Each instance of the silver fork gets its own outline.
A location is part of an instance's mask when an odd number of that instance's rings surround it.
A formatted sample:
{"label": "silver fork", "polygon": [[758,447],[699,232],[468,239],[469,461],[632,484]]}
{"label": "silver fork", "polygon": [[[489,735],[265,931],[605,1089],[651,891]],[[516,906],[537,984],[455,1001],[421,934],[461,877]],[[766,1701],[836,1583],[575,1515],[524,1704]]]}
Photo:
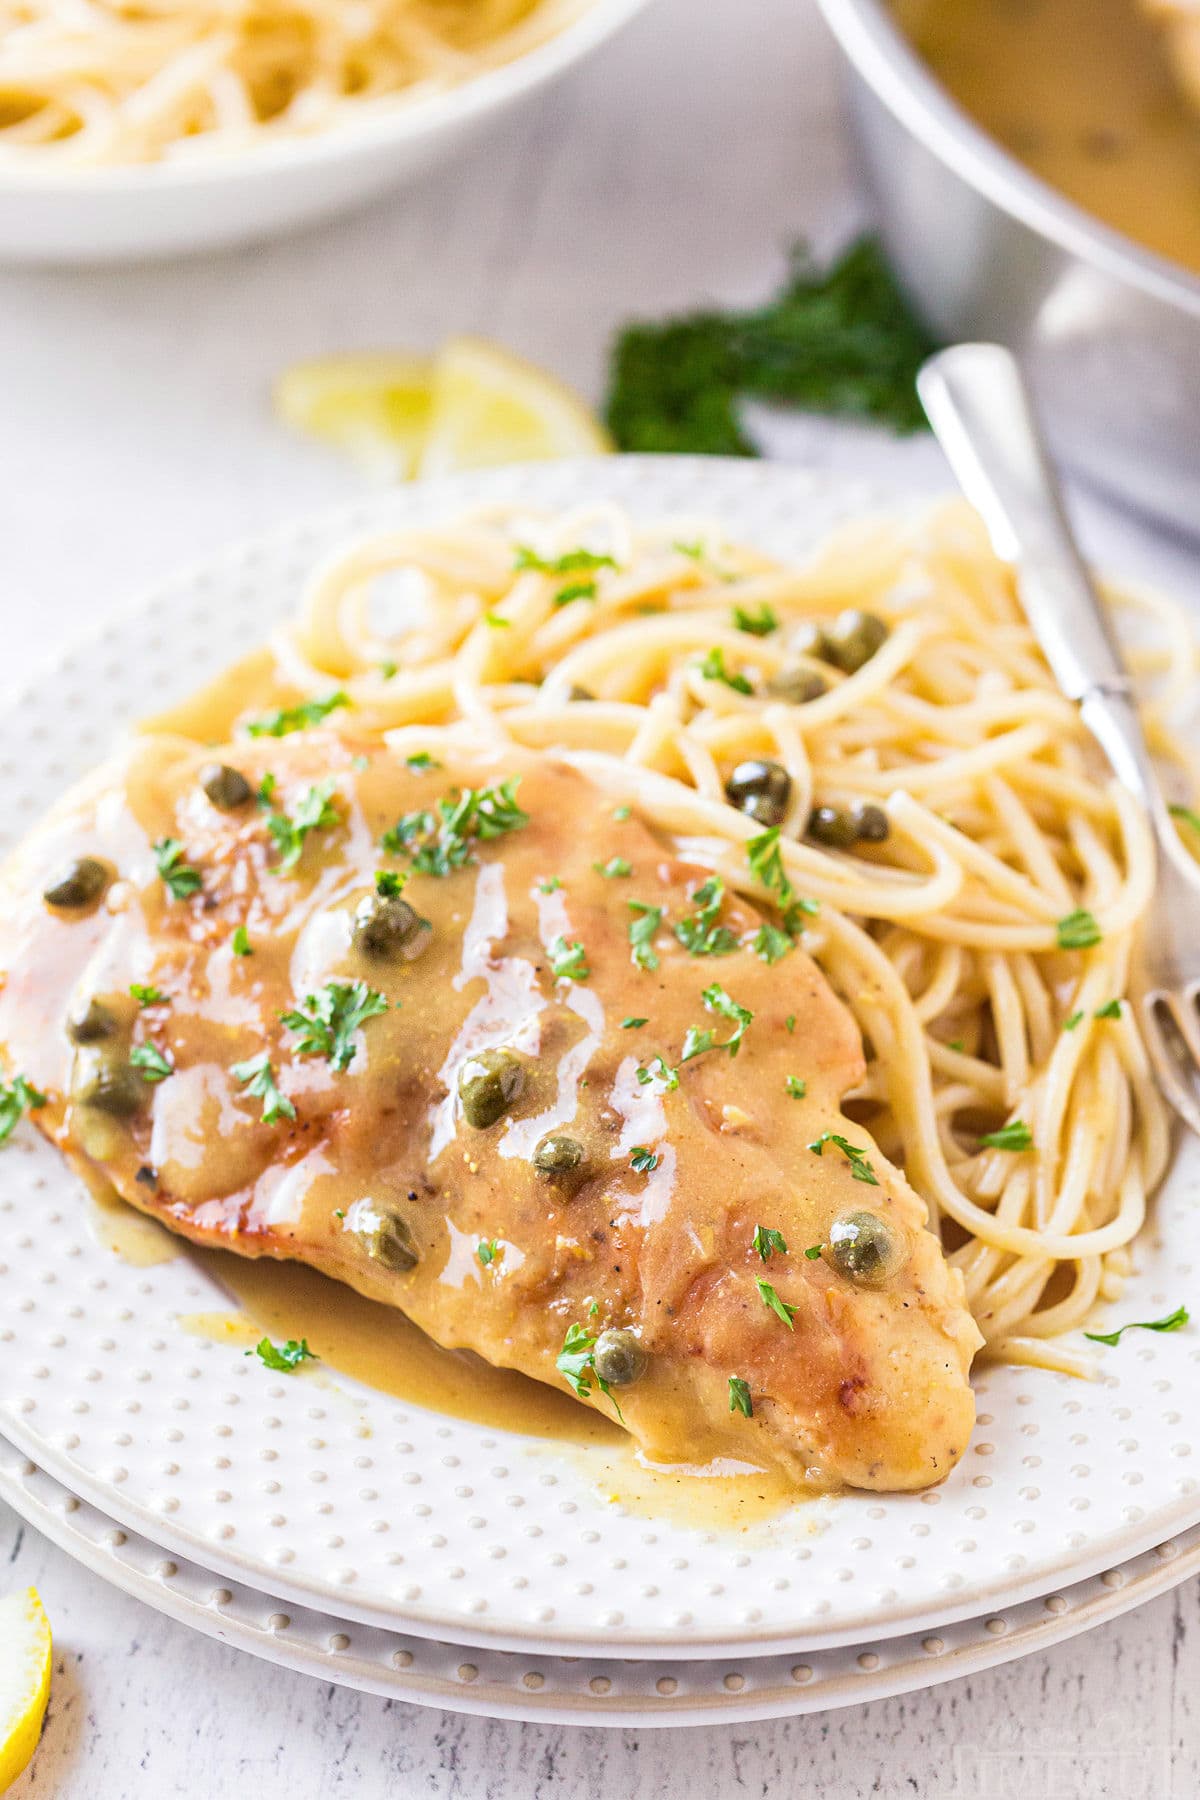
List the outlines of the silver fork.
{"label": "silver fork", "polygon": [[1072,535],[1020,367],[1011,353],[997,344],[959,344],[928,359],[917,378],[920,397],[938,439],[964,491],[984,519],[996,553],[1015,567],[1020,595],[1035,635],[1065,695],[1078,704],[1082,718],[1102,747],[1117,777],[1146,810],[1156,842],[1156,900],[1152,919],[1142,936],[1138,1004],[1143,1035],[1161,1092],[1189,1126],[1200,1135],[1200,1106],[1185,1076],[1200,1077],[1200,869],[1183,848],[1162,795],[1134,703],[1131,684],[1099,598]]}

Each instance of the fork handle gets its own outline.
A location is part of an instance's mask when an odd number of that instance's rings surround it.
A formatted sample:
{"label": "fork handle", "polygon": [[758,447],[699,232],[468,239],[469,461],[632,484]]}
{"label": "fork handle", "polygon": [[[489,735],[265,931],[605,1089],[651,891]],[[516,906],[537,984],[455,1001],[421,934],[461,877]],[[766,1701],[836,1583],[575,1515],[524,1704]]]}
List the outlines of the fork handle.
{"label": "fork handle", "polygon": [[966,343],[945,350],[928,359],[917,376],[920,397],[939,442],[964,491],[983,518],[998,556],[1016,567],[1021,597],[1030,625],[1065,695],[1080,703],[1082,718],[1099,742],[1120,780],[1146,807],[1161,845],[1172,857],[1178,850],[1177,836],[1163,802],[1132,695],[1132,685],[1109,626],[1106,612],[1076,545],[1019,364],[1004,346],[986,343]]}

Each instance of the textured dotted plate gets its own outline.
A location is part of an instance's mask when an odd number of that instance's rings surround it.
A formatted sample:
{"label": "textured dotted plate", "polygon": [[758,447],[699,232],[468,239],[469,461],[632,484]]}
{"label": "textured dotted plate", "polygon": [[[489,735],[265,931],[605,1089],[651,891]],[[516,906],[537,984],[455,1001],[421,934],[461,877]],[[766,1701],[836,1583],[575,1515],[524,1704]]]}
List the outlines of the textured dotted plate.
{"label": "textured dotted plate", "polygon": [[1131,1610],[1200,1572],[1200,1525],[1112,1569],[1038,1599],[948,1626],[936,1634],[913,1634],[796,1655],[692,1660],[603,1659],[474,1649],[467,1658],[461,1645],[398,1634],[285,1602],[169,1554],[145,1538],[122,1528],[0,1440],[0,1498],[69,1554],[117,1587],[186,1625],[273,1662],[327,1681],[416,1704],[537,1722],[659,1727],[752,1721],[865,1703],[959,1678],[1044,1649]]}
{"label": "textured dotted plate", "polygon": [[[234,1344],[210,1342],[181,1331],[179,1317],[228,1305],[222,1290],[185,1255],[152,1268],[131,1267],[92,1235],[88,1201],[56,1155],[24,1125],[0,1159],[0,1429],[40,1466],[122,1525],[231,1578],[360,1622],[453,1641],[608,1656],[750,1654],[924,1630],[1019,1601],[1117,1564],[1200,1520],[1198,1333],[1134,1337],[1102,1355],[1102,1379],[1089,1383],[1026,1369],[991,1370],[979,1379],[980,1423],[964,1460],[943,1487],[916,1497],[852,1496],[799,1506],[784,1518],[731,1533],[648,1519],[602,1498],[580,1453],[427,1412],[330,1374],[274,1377]],[[62,656],[0,710],[0,776],[8,777],[0,849],[29,826],[65,783],[104,755],[124,720],[185,692],[292,611],[312,565],[335,545],[367,530],[451,515],[468,503],[518,499],[555,508],[609,496],[642,515],[715,514],[735,533],[784,555],[802,554],[833,523],[885,497],[777,467],[698,460],[617,459],[488,473],[377,498],[238,550],[166,586]],[[1197,1145],[1187,1144],[1160,1199],[1119,1317],[1151,1318],[1197,1295],[1194,1271],[1200,1260]]]}

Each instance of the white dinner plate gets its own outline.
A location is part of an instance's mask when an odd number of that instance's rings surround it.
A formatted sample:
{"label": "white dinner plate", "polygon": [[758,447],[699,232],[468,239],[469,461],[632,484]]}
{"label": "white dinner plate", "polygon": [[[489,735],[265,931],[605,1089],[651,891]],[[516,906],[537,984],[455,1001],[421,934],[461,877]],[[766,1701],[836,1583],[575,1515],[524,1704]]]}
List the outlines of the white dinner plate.
{"label": "white dinner plate", "polygon": [[381,1630],[309,1608],[298,1608],[240,1582],[230,1582],[119,1526],[0,1440],[0,1499],[74,1558],[109,1582],[172,1618],[257,1656],[323,1680],[417,1704],[533,1722],[657,1728],[761,1720],[865,1703],[969,1675],[1044,1649],[1127,1612],[1200,1572],[1200,1525],[1126,1563],[1036,1600],[954,1624],[935,1634],[914,1634],[795,1655],[697,1660],[616,1660],[479,1649]]}
{"label": "white dinner plate", "polygon": [[[1122,1562],[1200,1520],[1198,1339],[1195,1331],[1125,1338],[1093,1383],[1016,1367],[979,1375],[980,1422],[961,1464],[940,1488],[915,1496],[856,1494],[798,1505],[784,1517],[730,1533],[642,1515],[606,1498],[582,1452],[436,1414],[323,1371],[280,1378],[230,1344],[187,1335],[178,1319],[229,1304],[217,1283],[188,1257],[136,1268],[96,1242],[88,1200],[55,1153],[24,1124],[0,1159],[0,1431],[75,1493],[172,1552],[295,1602],[406,1633],[510,1649],[684,1658],[846,1644],[927,1629],[1017,1602]],[[123,722],[179,696],[292,611],[315,560],[356,533],[451,515],[470,502],[520,500],[553,507],[610,497],[644,517],[702,513],[776,554],[800,556],[835,522],[888,497],[782,468],[708,459],[609,459],[490,472],[371,499],[234,551],[162,588],[61,656],[0,711],[0,776],[7,798],[0,838],[11,843],[63,787],[105,753]],[[1198,1297],[1197,1145],[1187,1144],[1158,1200],[1119,1317],[1150,1318]]]}

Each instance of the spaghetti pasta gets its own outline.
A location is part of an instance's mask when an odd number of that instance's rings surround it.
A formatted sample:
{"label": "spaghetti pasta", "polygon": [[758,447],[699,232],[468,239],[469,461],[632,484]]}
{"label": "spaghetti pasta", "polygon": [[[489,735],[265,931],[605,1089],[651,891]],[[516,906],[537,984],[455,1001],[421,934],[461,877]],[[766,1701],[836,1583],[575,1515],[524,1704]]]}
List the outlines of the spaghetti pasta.
{"label": "spaghetti pasta", "polygon": [[240,150],[266,138],[311,133],[395,104],[398,98],[434,94],[529,50],[565,22],[573,10],[565,0],[268,0],[0,0],[0,164],[34,155],[67,166],[142,162]]}
{"label": "spaghetti pasta", "polygon": [[[615,800],[635,808],[682,852],[777,913],[791,892],[818,909],[802,918],[804,942],[855,1016],[868,1049],[867,1079],[847,1103],[924,1196],[992,1356],[1083,1373],[1089,1360],[1057,1339],[1121,1291],[1149,1197],[1169,1158],[1169,1129],[1129,1004],[1138,932],[1153,898],[1148,830],[1043,664],[1006,568],[994,557],[973,514],[951,503],[914,522],[883,521],[843,531],[805,568],[786,568],[695,525],[641,531],[609,507],[558,518],[493,515],[356,543],[317,574],[297,622],[274,642],[275,681],[310,697],[345,689],[360,727],[436,754],[439,732],[549,750],[578,765]],[[1155,632],[1130,644],[1150,739],[1193,793],[1197,769],[1170,721],[1199,661],[1187,622],[1160,598],[1126,593],[1111,597]],[[763,827],[726,797],[737,764],[766,757],[790,777],[774,871],[746,851]],[[829,665],[812,631],[848,606],[867,607],[887,625],[886,641],[849,673]],[[886,811],[886,837],[839,851],[807,834],[814,806],[847,810],[867,803]]]}

